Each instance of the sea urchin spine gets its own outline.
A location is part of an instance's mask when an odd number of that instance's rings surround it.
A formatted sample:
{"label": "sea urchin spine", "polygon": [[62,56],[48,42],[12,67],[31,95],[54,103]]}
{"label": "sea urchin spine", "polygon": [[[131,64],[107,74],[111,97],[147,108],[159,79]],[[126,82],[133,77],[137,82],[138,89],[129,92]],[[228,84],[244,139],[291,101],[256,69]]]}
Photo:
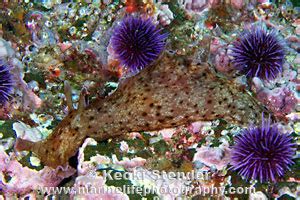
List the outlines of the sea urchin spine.
{"label": "sea urchin spine", "polygon": [[114,51],[119,61],[133,72],[137,72],[141,69],[148,65],[156,59],[157,59],[160,53],[161,53],[165,46],[167,35],[166,33],[161,33],[161,29],[158,29],[153,23],[151,19],[146,19],[130,16],[124,18],[121,22],[115,29],[113,34],[111,38],[111,44]]}
{"label": "sea urchin spine", "polygon": [[292,141],[291,135],[281,133],[278,128],[276,124],[271,125],[270,119],[267,121],[263,119],[262,126],[249,128],[243,131],[241,135],[237,136],[235,140],[235,144],[232,151],[232,157],[231,168],[236,171],[242,176],[248,179],[258,180],[261,182],[266,182],[271,181],[275,182],[277,177],[282,177],[284,174],[294,162],[292,160],[293,156],[295,153],[295,145]]}
{"label": "sea urchin spine", "polygon": [[282,72],[282,67],[284,60],[284,55],[285,55],[283,46],[278,38],[277,34],[274,30],[270,31],[265,30],[262,26],[255,26],[250,29],[251,30],[247,30],[240,36],[239,40],[235,41],[233,44],[231,56],[233,57],[232,61],[235,68],[248,77],[258,77],[265,80],[271,80],[277,77],[278,74]]}
{"label": "sea urchin spine", "polygon": [[0,104],[4,104],[8,101],[13,89],[13,79],[11,74],[10,73],[9,67],[4,61],[0,60]]}

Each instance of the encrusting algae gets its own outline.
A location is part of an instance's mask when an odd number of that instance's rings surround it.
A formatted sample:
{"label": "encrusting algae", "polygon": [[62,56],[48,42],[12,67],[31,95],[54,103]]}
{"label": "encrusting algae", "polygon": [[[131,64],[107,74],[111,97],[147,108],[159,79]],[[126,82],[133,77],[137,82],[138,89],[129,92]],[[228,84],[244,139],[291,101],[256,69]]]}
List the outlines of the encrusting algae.
{"label": "encrusting algae", "polygon": [[[85,108],[82,102],[77,111],[72,110],[66,118],[61,122],[50,136],[46,140],[35,143],[18,138],[15,146],[18,151],[27,150],[35,152],[43,163],[48,166],[55,167],[66,164],[70,157],[74,156],[79,147],[87,137],[91,137],[101,141],[111,138],[115,138],[130,132],[141,131],[150,131],[183,125],[196,121],[209,121],[217,119],[223,119],[229,122],[241,125],[246,126],[252,123],[259,124],[261,114],[265,110],[251,96],[240,87],[236,85],[232,82],[218,77],[210,70],[208,64],[194,64],[180,57],[175,58],[165,54],[154,64],[144,69],[138,74],[123,81],[115,92],[106,98],[98,99]],[[69,101],[69,107],[72,105]]]}
{"label": "encrusting algae", "polygon": [[[227,197],[241,199],[298,198],[300,159],[298,155],[300,108],[299,104],[300,56],[300,1],[233,0],[229,1],[175,0],[162,1],[140,0],[113,1],[105,0],[77,2],[57,1],[24,1],[16,3],[6,1],[0,5],[0,91],[0,149],[0,199],[42,199],[46,197],[65,199],[205,199],[212,197]],[[227,188],[241,186],[248,189],[233,194],[219,187]]]}

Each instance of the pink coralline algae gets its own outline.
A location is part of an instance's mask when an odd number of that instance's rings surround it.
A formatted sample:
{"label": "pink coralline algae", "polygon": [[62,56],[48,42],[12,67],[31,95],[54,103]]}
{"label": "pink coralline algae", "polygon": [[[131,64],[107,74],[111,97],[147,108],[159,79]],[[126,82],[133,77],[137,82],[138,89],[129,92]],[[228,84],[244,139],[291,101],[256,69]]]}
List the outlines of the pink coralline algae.
{"label": "pink coralline algae", "polygon": [[[10,71],[15,84],[15,87],[22,92],[22,103],[21,105],[23,110],[34,109],[39,108],[42,104],[42,100],[29,88],[27,83],[23,80],[24,78],[24,70],[23,72],[24,67],[22,62],[17,58],[15,56],[15,51],[10,43],[0,38],[0,58],[2,58],[11,66],[11,70]],[[10,105],[10,108],[8,105],[7,110],[12,110],[14,106],[15,107],[18,107],[15,105]]]}
{"label": "pink coralline algae", "polygon": [[202,130],[206,127],[211,126],[211,122],[205,122],[200,121],[192,123],[189,127],[188,125],[188,130],[191,132],[196,134],[197,133],[205,134],[204,132],[206,131]]}
{"label": "pink coralline algae", "polygon": [[43,13],[38,11],[33,11],[35,12],[28,13],[28,15],[27,15],[25,20],[26,26],[31,33],[33,32],[37,32],[36,33],[41,30],[42,27],[45,19],[44,20]]}
{"label": "pink coralline algae", "polygon": [[233,70],[235,68],[231,65],[230,64],[230,59],[228,55],[228,51],[226,50],[228,45],[223,41],[221,39],[215,38],[213,38],[210,47],[210,51],[214,56],[214,65],[217,71],[221,73],[225,73],[225,74]]}
{"label": "pink coralline algae", "polygon": [[[69,199],[73,200],[186,199],[203,199],[209,196],[234,199],[261,199],[299,196],[300,180],[297,176],[299,154],[288,143],[297,141],[300,131],[300,22],[297,15],[300,10],[289,1],[251,0],[127,0],[88,0],[80,3],[55,0],[51,1],[2,1],[0,15],[0,62],[0,106],[0,200]],[[252,194],[224,194],[220,191],[231,186],[246,186],[256,191]],[[262,112],[276,122],[276,127],[264,123],[260,127]],[[260,176],[262,181],[274,181],[273,175],[278,183],[271,186],[273,191],[268,191],[269,184],[259,184]],[[270,166],[262,166],[266,159],[271,159]],[[263,168],[269,171],[262,176],[258,173]],[[279,168],[287,168],[287,173],[282,177],[284,171]]]}
{"label": "pink coralline algae", "polygon": [[124,158],[124,159],[120,161],[117,160],[113,163],[121,166],[122,166],[127,169],[135,168],[137,167],[141,167],[145,165],[146,161],[147,160],[139,157],[137,157],[132,159]]}
{"label": "pink coralline algae", "polygon": [[163,139],[166,141],[170,141],[173,135],[176,131],[176,129],[172,128],[168,129],[164,129],[158,132],[158,133],[162,135]]}
{"label": "pink coralline algae", "polygon": [[[85,161],[84,158],[84,151],[87,146],[93,146],[97,144],[97,143],[94,139],[90,138],[87,138],[79,149],[78,157],[78,161],[77,170],[79,175],[84,175],[92,171],[95,171],[96,169],[96,168],[93,161],[96,161],[96,163],[109,163],[110,161],[110,159],[104,156],[98,155],[94,157],[90,158],[90,160],[89,161]],[[96,157],[98,159],[91,160]]]}
{"label": "pink coralline algae", "polygon": [[217,38],[213,38],[210,45],[210,52],[214,54],[218,52],[218,50],[223,48],[224,46],[224,44],[222,44],[221,40]]}
{"label": "pink coralline algae", "polygon": [[195,0],[197,1],[191,0],[187,0],[184,5],[187,10],[190,10],[196,12],[200,12],[206,8],[208,8],[210,4],[209,5],[209,0]]}
{"label": "pink coralline algae", "polygon": [[44,18],[45,13],[38,11],[34,11],[29,13],[28,13],[26,17],[25,18],[25,23],[26,27],[31,35],[32,39],[32,40],[35,44],[39,46],[43,46],[49,44],[53,44],[56,42],[54,33],[48,28],[44,25],[46,22],[45,16]]}
{"label": "pink coralline algae", "polygon": [[87,200],[102,199],[108,199],[125,200],[129,199],[129,197],[116,188],[112,186],[107,186],[105,178],[97,174],[96,170],[99,164],[108,164],[121,165],[126,168],[133,168],[144,165],[146,160],[141,158],[127,159],[119,161],[115,158],[111,159],[108,157],[97,154],[96,156],[93,156],[87,161],[84,160],[84,151],[87,146],[92,145],[96,145],[97,143],[93,138],[87,138],[82,145],[79,150],[78,160],[79,162],[77,169],[78,171],[78,175],[72,188],[72,194],[70,195],[70,199],[83,199]]}
{"label": "pink coralline algae", "polygon": [[170,9],[168,5],[160,5],[158,11],[156,15],[158,20],[161,25],[165,26],[169,25],[174,18],[174,16]]}
{"label": "pink coralline algae", "polygon": [[136,157],[132,159],[126,158],[121,159],[123,160],[118,160],[114,155],[111,160],[110,158],[102,155],[96,154],[98,155],[93,156],[87,161],[84,160],[84,151],[86,147],[92,145],[96,145],[97,143],[94,139],[90,138],[87,138],[82,145],[79,150],[78,159],[79,163],[77,167],[78,173],[79,174],[81,175],[85,175],[91,172],[95,172],[97,167],[96,166],[100,164],[112,164],[116,165],[121,166],[128,170],[138,167],[141,167],[145,165],[146,161],[146,160],[140,157]]}
{"label": "pink coralline algae", "polygon": [[[1,190],[8,195],[19,194],[25,194],[30,192],[33,190],[37,190],[41,189],[45,187],[54,187],[58,185],[63,179],[72,175],[75,173],[75,170],[68,166],[64,167],[58,167],[57,169],[53,169],[49,167],[45,167],[39,171],[34,170],[27,167],[23,167],[16,159],[15,155],[13,154],[8,155],[4,150],[0,149],[0,186]],[[6,178],[9,177],[9,179]]]}
{"label": "pink coralline algae", "polygon": [[194,156],[193,162],[199,161],[209,167],[216,167],[217,170],[221,170],[225,167],[226,167],[229,162],[230,162],[230,150],[227,145],[222,145],[224,146],[216,147],[209,147],[203,146],[199,148]]}
{"label": "pink coralline algae", "polygon": [[105,183],[106,182],[104,178],[100,176],[96,176],[87,175],[83,176],[80,176],[76,178],[75,183],[72,189],[73,192],[70,197],[71,200],[82,199],[86,200],[105,199],[110,200],[108,199],[121,200],[129,200],[129,197],[125,194],[123,193],[115,187],[111,186],[106,186]]}
{"label": "pink coralline algae", "polygon": [[221,51],[216,55],[215,60],[215,66],[218,71],[222,73],[225,73],[233,69],[229,66],[230,60],[226,52],[225,51]]}
{"label": "pink coralline algae", "polygon": [[19,79],[18,82],[19,89],[22,90],[23,94],[23,102],[22,107],[23,105],[24,110],[40,108],[42,104],[42,100],[29,88],[27,84],[23,79]]}
{"label": "pink coralline algae", "polygon": [[253,80],[257,98],[265,105],[267,106],[269,110],[273,112],[275,116],[282,118],[291,113],[295,108],[297,104],[297,99],[294,92],[289,87],[283,86],[277,88],[271,89],[262,86],[262,83],[260,79],[256,78],[253,79]]}
{"label": "pink coralline algae", "polygon": [[232,6],[238,9],[242,9],[245,4],[245,0],[231,0],[230,2]]}
{"label": "pink coralline algae", "polygon": [[[224,1],[216,0],[186,0],[183,4],[186,10],[195,12],[196,13],[200,13],[204,10],[208,8],[215,7],[222,4],[221,3]],[[229,1],[226,1],[227,4],[234,8],[239,9],[241,9],[248,3],[244,0],[233,0]]]}

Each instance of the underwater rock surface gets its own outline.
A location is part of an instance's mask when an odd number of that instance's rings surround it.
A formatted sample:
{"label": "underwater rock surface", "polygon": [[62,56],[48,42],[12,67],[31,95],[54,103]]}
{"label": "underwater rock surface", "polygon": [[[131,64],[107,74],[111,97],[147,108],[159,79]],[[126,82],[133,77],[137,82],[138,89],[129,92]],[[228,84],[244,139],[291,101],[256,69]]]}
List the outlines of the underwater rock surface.
{"label": "underwater rock surface", "polygon": [[0,199],[42,199],[46,198],[69,199],[161,199],[191,198],[202,199],[209,198],[268,199],[299,198],[300,166],[299,147],[300,121],[300,6],[298,1],[284,1],[276,2],[249,0],[222,1],[218,0],[186,0],[154,1],[127,0],[121,1],[101,0],[76,3],[65,3],[61,1],[28,1],[17,3],[6,1],[0,4],[0,193]]}

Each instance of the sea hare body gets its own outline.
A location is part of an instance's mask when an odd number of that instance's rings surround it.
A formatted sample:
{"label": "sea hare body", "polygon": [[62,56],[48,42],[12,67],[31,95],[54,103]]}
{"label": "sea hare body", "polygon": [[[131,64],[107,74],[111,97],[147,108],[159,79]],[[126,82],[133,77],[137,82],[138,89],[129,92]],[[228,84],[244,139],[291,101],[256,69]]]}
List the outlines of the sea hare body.
{"label": "sea hare body", "polygon": [[206,121],[221,118],[231,123],[239,124],[244,126],[254,123],[258,123],[263,109],[250,95],[231,82],[217,77],[210,71],[207,65],[193,65],[186,62],[180,58],[171,58],[165,55],[159,62],[142,70],[139,74],[130,78],[126,79],[112,95],[102,99],[99,99],[91,104],[84,111],[72,111],[45,141],[34,143],[20,139],[17,140],[16,147],[17,150],[30,150],[36,153],[44,164],[53,167],[66,164],[69,158],[74,155],[81,144],[86,137],[91,137],[101,141],[134,131],[150,131],[179,126],[200,120]]}

